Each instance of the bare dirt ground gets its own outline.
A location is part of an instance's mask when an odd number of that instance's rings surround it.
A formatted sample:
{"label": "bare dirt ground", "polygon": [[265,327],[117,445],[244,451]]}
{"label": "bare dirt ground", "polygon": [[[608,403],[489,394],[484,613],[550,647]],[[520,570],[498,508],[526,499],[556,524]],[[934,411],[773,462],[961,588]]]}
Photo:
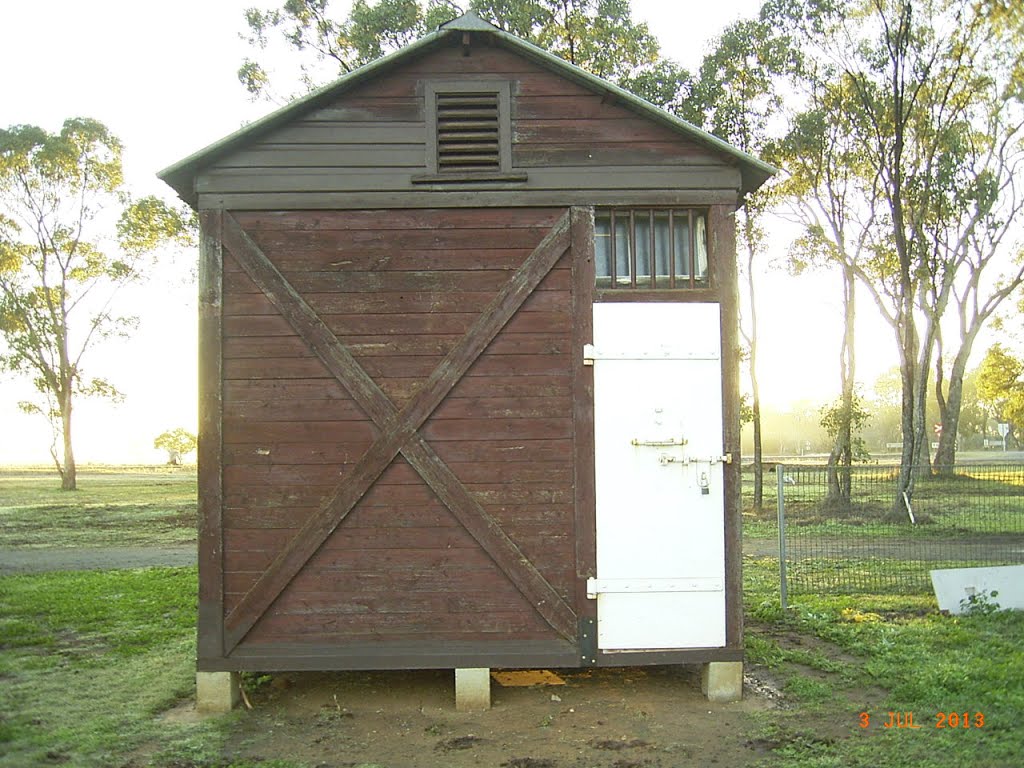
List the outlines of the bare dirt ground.
{"label": "bare dirt ground", "polygon": [[[231,760],[289,758],[323,768],[366,766],[392,768],[492,766],[506,768],[682,768],[686,766],[749,766],[765,758],[771,746],[756,738],[756,713],[778,706],[777,696],[766,681],[750,680],[743,701],[727,704],[710,704],[701,693],[698,666],[558,671],[566,685],[505,688],[492,681],[492,710],[479,713],[455,712],[452,671],[375,672],[286,674],[263,680],[247,694],[254,709],[242,714],[232,730],[226,756]],[[190,704],[166,715],[171,718],[190,718]]]}

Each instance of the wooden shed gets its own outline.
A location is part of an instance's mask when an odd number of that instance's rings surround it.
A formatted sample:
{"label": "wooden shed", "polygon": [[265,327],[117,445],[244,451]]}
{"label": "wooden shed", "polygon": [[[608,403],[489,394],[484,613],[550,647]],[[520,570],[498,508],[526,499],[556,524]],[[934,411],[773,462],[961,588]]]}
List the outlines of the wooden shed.
{"label": "wooden shed", "polygon": [[774,169],[599,78],[467,14],[408,46],[346,76],[163,171],[160,176],[199,212],[202,229],[200,272],[200,586],[198,668],[209,706],[228,705],[237,671],[533,667],[710,663],[712,693],[738,696],[742,654],[737,296],[733,211]]}

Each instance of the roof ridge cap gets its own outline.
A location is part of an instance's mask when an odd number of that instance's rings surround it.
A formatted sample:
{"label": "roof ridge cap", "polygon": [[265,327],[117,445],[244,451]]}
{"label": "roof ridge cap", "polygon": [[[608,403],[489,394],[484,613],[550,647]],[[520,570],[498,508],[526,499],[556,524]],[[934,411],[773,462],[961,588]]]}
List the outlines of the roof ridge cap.
{"label": "roof ridge cap", "polygon": [[498,27],[484,20],[474,10],[469,10],[460,16],[447,22],[440,24],[438,29],[462,31],[500,31]]}

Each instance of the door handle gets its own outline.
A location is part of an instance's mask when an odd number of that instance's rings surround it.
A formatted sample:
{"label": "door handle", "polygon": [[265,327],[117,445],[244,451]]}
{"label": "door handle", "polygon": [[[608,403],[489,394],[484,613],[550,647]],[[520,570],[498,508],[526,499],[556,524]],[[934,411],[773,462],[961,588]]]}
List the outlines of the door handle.
{"label": "door handle", "polygon": [[635,438],[631,440],[631,445],[638,447],[660,447],[683,446],[687,445],[688,441],[683,438],[672,438],[665,440],[657,440],[645,441]]}
{"label": "door handle", "polygon": [[717,456],[705,457],[678,457],[663,453],[659,457],[659,463],[664,466],[674,463],[682,465],[701,464],[732,464],[732,454],[729,453]]}

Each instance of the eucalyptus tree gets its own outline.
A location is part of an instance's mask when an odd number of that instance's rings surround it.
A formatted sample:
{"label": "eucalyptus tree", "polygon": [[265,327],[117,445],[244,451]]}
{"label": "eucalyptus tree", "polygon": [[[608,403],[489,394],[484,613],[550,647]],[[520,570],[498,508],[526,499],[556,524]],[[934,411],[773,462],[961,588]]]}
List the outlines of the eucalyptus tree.
{"label": "eucalyptus tree", "polygon": [[803,110],[792,117],[785,136],[769,145],[768,158],[787,170],[776,189],[782,208],[803,229],[791,247],[790,268],[798,274],[810,269],[837,269],[841,279],[843,329],[839,347],[840,397],[828,410],[826,430],[833,439],[828,460],[828,502],[849,504],[852,484],[852,465],[858,451],[855,435],[857,425],[864,422],[856,396],[856,293],[858,268],[868,256],[881,202],[880,176],[877,170],[864,161],[855,137],[859,112],[847,83],[840,79],[821,79],[810,72],[804,77]]}
{"label": "eucalyptus tree", "polygon": [[121,142],[96,120],[77,118],[67,120],[55,135],[35,126],[19,125],[0,131],[0,338],[0,369],[30,377],[38,397],[19,404],[24,411],[44,416],[52,432],[51,455],[65,490],[76,490],[76,467],[73,445],[73,415],[78,396],[122,397],[114,385],[106,378],[92,374],[86,367],[88,353],[106,338],[128,335],[136,326],[138,318],[119,314],[116,299],[120,288],[146,276],[147,257],[167,241],[190,242],[189,217],[153,197],[132,200],[123,184]]}
{"label": "eucalyptus tree", "polygon": [[977,389],[979,401],[988,409],[991,416],[1001,422],[1007,423],[1014,438],[1019,440],[1020,429],[1024,426],[1024,361],[997,343],[988,350],[977,370]]}
{"label": "eucalyptus tree", "polygon": [[[1005,65],[986,43],[992,29],[973,0],[864,0],[840,5],[824,0],[807,3],[773,0],[772,11],[802,42],[806,57],[819,65],[802,71],[814,90],[840,92],[844,98],[826,113],[826,120],[841,121],[859,174],[856,210],[873,221],[853,271],[893,331],[900,362],[902,390],[901,423],[903,443],[896,503],[905,504],[914,491],[914,464],[927,463],[928,430],[925,407],[933,352],[959,276],[970,269],[965,246],[979,229],[992,223],[993,189],[1004,195],[1007,186],[992,182],[993,167],[979,158],[993,156],[981,140],[992,125],[984,120],[1002,95],[992,85]],[[1014,140],[1012,133],[995,136],[995,145]]]}
{"label": "eucalyptus tree", "polygon": [[[750,154],[761,154],[769,140],[769,120],[781,107],[781,95],[777,87],[781,77],[796,67],[796,54],[787,37],[778,35],[767,18],[740,20],[726,28],[717,40],[712,50],[704,59],[692,89],[691,119],[712,133]],[[758,378],[758,317],[757,272],[766,250],[766,236],[762,220],[772,192],[770,186],[748,196],[737,212],[737,236],[744,290],[744,321],[739,325],[746,349],[751,392],[751,419],[753,427],[754,507],[760,511],[763,505],[763,447],[760,390]]]}

